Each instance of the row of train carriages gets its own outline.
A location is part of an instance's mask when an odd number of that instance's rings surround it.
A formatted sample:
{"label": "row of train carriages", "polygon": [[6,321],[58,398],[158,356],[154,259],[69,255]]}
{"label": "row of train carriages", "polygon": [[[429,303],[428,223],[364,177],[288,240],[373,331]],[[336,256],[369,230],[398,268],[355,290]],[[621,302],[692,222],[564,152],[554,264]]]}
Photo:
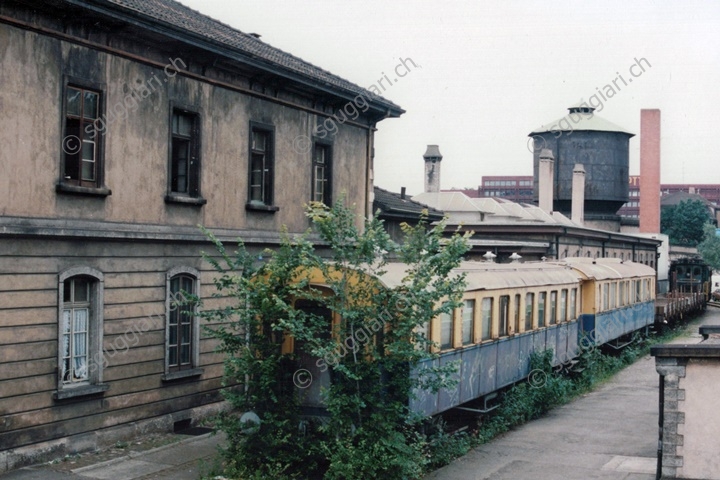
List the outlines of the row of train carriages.
{"label": "row of train carriages", "polygon": [[[633,333],[655,325],[667,323],[669,308],[689,312],[692,306],[687,302],[696,302],[704,308],[707,297],[707,267],[695,263],[675,264],[675,278],[681,278],[686,292],[656,296],[656,271],[651,266],[615,258],[577,257],[552,261],[503,263],[464,261],[454,272],[465,274],[466,286],[460,307],[431,321],[424,333],[435,343],[438,357],[420,362],[410,374],[417,375],[420,369],[439,367],[454,362],[459,366],[456,376],[457,386],[437,392],[417,391],[408,404],[413,411],[429,416],[441,414],[455,408],[483,414],[492,409],[488,402],[502,389],[527,378],[531,372],[530,361],[532,354],[553,350],[552,366],[571,365],[582,350],[602,346],[622,348]],[[322,389],[330,386],[330,373],[317,368],[314,357],[309,356],[300,362],[301,367],[311,372],[314,381],[302,394],[304,406],[316,412],[323,410]],[[387,265],[380,281],[388,288],[399,287],[407,266],[398,262]]]}
{"label": "row of train carriages", "polygon": [[604,344],[614,344],[630,333],[651,326],[655,320],[655,270],[649,266],[613,258],[566,258],[556,261],[504,264],[480,262],[464,262],[458,270],[466,275],[467,286],[463,298],[462,307],[456,309],[453,315],[444,315],[430,323],[429,336],[440,348],[439,358],[421,363],[419,369],[455,362],[459,364],[456,388],[433,393],[422,391],[409,401],[414,411],[428,415],[436,415],[459,406],[480,413],[490,410],[485,400],[494,397],[495,392],[526,378],[530,372],[530,358],[533,352],[553,350],[553,365],[567,364],[580,353],[579,349]]}
{"label": "row of train carriages", "polygon": [[[466,286],[460,307],[455,309],[452,315],[444,314],[432,320],[424,333],[435,343],[438,357],[421,362],[409,373],[416,376],[419,370],[457,362],[459,369],[456,375],[457,386],[437,392],[419,391],[408,402],[412,410],[432,417],[457,407],[481,413],[490,410],[487,402],[502,389],[528,377],[532,352],[553,351],[553,366],[567,365],[577,357],[581,349],[607,344],[616,346],[632,332],[649,327],[655,320],[655,297],[656,271],[648,266],[615,258],[566,258],[558,261],[500,263],[469,261],[462,262],[454,273],[465,274]],[[301,401],[308,413],[323,411],[322,389],[330,386],[330,372],[319,368],[314,357],[301,353],[302,348],[298,347],[301,369],[309,371],[314,380],[310,386],[300,392]],[[405,274],[406,264],[392,263],[385,266],[380,281],[388,288],[398,287]],[[318,311],[313,313],[331,316],[330,312]]]}

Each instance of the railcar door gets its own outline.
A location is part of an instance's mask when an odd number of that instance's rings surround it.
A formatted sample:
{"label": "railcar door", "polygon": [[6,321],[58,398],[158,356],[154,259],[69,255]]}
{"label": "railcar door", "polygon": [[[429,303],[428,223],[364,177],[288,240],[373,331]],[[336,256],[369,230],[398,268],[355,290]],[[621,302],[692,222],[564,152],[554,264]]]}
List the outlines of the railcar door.
{"label": "railcar door", "polygon": [[[297,364],[298,368],[293,377],[293,381],[300,400],[300,404],[307,409],[309,413],[320,413],[324,406],[322,399],[322,389],[331,387],[330,367],[323,359],[312,355],[303,341],[295,340],[295,350],[298,360]],[[309,300],[298,300],[295,304],[296,309],[322,318],[327,326],[322,338],[329,339],[332,331],[332,311],[317,302]]]}

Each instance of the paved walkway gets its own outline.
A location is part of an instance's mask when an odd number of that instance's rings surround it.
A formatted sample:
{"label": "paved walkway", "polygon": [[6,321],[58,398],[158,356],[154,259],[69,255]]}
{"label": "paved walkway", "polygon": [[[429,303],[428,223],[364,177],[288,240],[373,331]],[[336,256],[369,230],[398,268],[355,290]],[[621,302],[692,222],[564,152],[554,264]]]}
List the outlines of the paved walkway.
{"label": "paved walkway", "polygon": [[217,452],[217,445],[225,438],[221,435],[206,434],[143,452],[137,452],[121,457],[91,465],[89,465],[66,472],[53,469],[53,465],[46,464],[23,468],[0,476],[4,480],[166,480],[198,480],[210,467]]}
{"label": "paved walkway", "polygon": [[[555,409],[542,418],[531,422],[500,436],[426,477],[425,480],[578,480],[601,479],[626,480],[654,480],[657,462],[658,422],[658,378],[653,357],[647,356],[625,369],[596,390],[564,406]],[[690,324],[689,334],[677,339],[672,343],[697,343],[702,340],[696,328],[700,325],[720,325],[720,310],[709,308],[705,314]]]}

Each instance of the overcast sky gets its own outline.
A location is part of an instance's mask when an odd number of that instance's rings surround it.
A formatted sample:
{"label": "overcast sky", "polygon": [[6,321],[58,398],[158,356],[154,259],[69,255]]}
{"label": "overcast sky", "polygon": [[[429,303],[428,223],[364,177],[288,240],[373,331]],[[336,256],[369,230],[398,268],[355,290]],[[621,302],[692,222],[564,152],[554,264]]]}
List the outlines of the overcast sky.
{"label": "overcast sky", "polygon": [[[641,108],[659,108],[662,112],[662,183],[720,183],[720,159],[713,139],[718,137],[718,108],[720,97],[720,2],[714,1],[497,1],[308,0],[304,1],[256,0],[180,0],[184,4],[247,33],[262,34],[262,40],[366,88],[372,85],[385,88],[383,95],[408,111],[401,118],[380,121],[376,138],[375,185],[396,191],[405,185],[412,194],[423,191],[423,155],[427,144],[438,144],[443,155],[441,188],[478,187],[483,175],[532,175],[532,155],[528,148],[528,133],[567,114],[567,107],[583,101],[603,102],[595,113],[633,133],[639,133]],[[630,174],[639,174],[639,138],[631,138]],[[395,68],[404,59],[411,70],[402,78],[394,73]],[[638,59],[644,69],[634,67],[635,78],[629,71]]]}

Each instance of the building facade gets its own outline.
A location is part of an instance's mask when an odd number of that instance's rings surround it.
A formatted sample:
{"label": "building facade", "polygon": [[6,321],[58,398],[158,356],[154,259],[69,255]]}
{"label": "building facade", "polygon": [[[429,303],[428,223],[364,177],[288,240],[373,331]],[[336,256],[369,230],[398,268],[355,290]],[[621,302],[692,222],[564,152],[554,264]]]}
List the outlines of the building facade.
{"label": "building facade", "polygon": [[[662,196],[679,193],[684,193],[694,195],[699,195],[707,201],[715,205],[720,205],[720,184],[660,184],[660,190]],[[640,214],[640,176],[629,176],[629,201],[623,205],[618,214],[627,218],[639,218]]]}
{"label": "building facade", "polygon": [[533,203],[533,176],[483,176],[481,179],[481,184],[478,190],[479,197],[498,197],[505,198],[514,202],[523,203]]}
{"label": "building facade", "polygon": [[380,119],[402,115],[400,107],[362,88],[170,0],[68,0],[53,2],[26,0],[0,3],[1,92],[0,171],[0,473],[36,459],[31,451],[57,456],[114,442],[143,431],[171,429],[219,408],[223,359],[190,306],[178,307],[186,292],[198,295],[210,309],[228,300],[212,298],[214,270],[200,255],[214,250],[197,226],[203,225],[225,242],[241,241],[258,253],[278,245],[281,227],[298,234],[309,228],[303,205],[311,200],[328,203],[342,195],[367,216],[372,208],[373,133]]}

